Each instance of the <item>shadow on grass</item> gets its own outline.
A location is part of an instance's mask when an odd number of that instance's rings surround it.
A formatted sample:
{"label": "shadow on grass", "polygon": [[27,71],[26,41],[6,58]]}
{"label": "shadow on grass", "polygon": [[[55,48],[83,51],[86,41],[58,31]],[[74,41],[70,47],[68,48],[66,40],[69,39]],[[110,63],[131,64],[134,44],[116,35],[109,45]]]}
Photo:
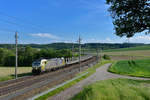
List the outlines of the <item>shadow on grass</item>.
{"label": "shadow on grass", "polygon": [[[18,77],[29,76],[33,75],[32,72],[28,72],[30,73],[24,73],[18,74]],[[15,77],[15,75],[13,74],[10,76]]]}
{"label": "shadow on grass", "polygon": [[[0,77],[0,82],[10,80],[15,78],[15,76],[16,75],[12,74],[11,75],[3,77]],[[18,74],[18,77],[30,76],[33,75],[30,71],[29,73],[26,73]]]}
{"label": "shadow on grass", "polygon": [[129,66],[132,67],[141,67],[133,60],[129,60],[131,61],[128,61]]}

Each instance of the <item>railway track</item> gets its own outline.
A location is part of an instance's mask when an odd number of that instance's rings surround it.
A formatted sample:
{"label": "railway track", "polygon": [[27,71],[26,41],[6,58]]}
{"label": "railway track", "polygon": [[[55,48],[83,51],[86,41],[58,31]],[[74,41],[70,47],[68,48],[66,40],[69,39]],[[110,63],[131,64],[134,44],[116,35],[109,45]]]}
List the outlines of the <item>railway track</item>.
{"label": "railway track", "polygon": [[[2,82],[0,82],[0,90],[3,86],[4,87],[15,84],[19,83],[26,80],[32,79],[38,77],[40,77],[40,75],[35,75],[37,76],[33,75],[31,76],[27,76],[16,79],[11,80]],[[68,65],[65,65],[64,68],[70,66],[74,64],[75,64],[79,63],[76,61],[78,60],[71,62],[73,63],[68,63]],[[84,60],[84,58],[82,62],[86,61]],[[50,70],[49,72],[51,72]],[[47,74],[46,72],[45,74]],[[53,73],[54,73],[54,72],[53,71]]]}
{"label": "railway track", "polygon": [[[51,81],[52,84],[56,82],[57,81],[64,79],[70,76],[72,76],[76,73],[77,73],[78,68],[79,70],[79,66],[77,62],[76,63],[69,65],[66,66],[62,69],[52,72],[36,76],[30,76],[22,78],[20,78],[16,80],[9,81],[1,83],[0,84],[0,97],[16,91],[23,89],[27,87],[29,87],[35,85],[35,84],[44,82],[49,81],[47,82]],[[86,60],[82,61],[81,66],[84,66],[91,63],[92,62],[96,60],[96,57],[91,57],[93,58],[90,58]]]}

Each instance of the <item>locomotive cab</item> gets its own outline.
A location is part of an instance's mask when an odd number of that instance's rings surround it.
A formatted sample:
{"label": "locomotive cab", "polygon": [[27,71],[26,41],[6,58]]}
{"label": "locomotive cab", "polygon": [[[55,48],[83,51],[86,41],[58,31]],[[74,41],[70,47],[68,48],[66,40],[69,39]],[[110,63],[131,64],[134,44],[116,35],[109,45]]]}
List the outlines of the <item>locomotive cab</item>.
{"label": "locomotive cab", "polygon": [[47,59],[42,59],[34,61],[32,64],[32,73],[35,74],[39,74],[43,72],[54,70],[56,70],[60,68],[65,67],[63,66],[67,63],[65,63],[65,59],[63,57],[61,58],[55,58],[49,59],[45,60]]}
{"label": "locomotive cab", "polygon": [[41,60],[34,61],[32,64],[32,73],[38,74],[45,71],[45,67],[47,63],[47,60],[45,59],[39,59]]}

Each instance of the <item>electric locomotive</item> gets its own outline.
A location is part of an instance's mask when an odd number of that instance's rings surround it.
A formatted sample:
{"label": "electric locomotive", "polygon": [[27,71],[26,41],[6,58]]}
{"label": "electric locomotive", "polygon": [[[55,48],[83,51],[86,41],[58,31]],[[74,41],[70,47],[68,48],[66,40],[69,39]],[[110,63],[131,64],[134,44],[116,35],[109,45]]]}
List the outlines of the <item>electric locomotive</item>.
{"label": "electric locomotive", "polygon": [[48,59],[41,59],[37,60],[32,63],[32,73],[36,74],[40,74],[40,73],[52,70],[56,70],[55,69],[63,67],[65,65],[65,61],[63,57],[62,58],[58,58]]}

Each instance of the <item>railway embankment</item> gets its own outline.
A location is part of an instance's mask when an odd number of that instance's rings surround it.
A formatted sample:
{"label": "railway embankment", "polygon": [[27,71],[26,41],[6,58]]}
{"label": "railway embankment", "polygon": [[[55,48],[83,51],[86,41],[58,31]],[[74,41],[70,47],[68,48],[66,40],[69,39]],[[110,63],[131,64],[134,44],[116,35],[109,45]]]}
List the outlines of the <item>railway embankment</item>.
{"label": "railway embankment", "polygon": [[52,72],[44,74],[37,76],[31,76],[24,79],[21,79],[17,81],[13,81],[11,84],[11,81],[4,85],[1,84],[0,91],[0,100],[24,100],[37,94],[55,86],[64,82],[67,80],[72,79],[78,72],[79,74],[79,70],[82,71],[88,68],[93,63],[95,63],[96,59],[96,57],[92,57],[85,61],[82,61],[81,66],[77,63],[69,65],[66,67],[62,69]]}

